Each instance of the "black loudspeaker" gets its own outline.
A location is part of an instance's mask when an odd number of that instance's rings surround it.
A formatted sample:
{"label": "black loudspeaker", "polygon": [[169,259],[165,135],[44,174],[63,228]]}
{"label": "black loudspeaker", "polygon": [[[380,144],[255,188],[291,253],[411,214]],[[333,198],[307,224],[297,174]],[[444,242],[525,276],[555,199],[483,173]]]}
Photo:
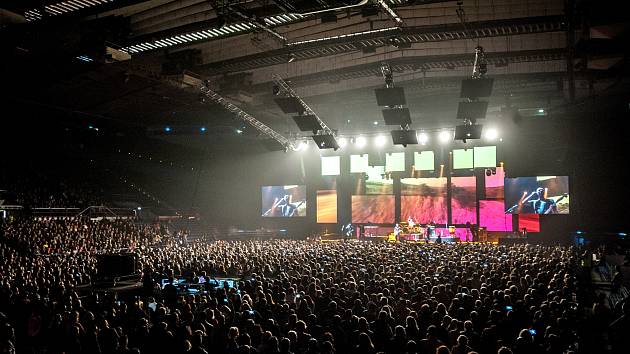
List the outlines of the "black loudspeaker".
{"label": "black loudspeaker", "polygon": [[465,144],[467,140],[480,139],[482,134],[482,125],[460,125],[456,127],[455,137],[454,140],[462,140]]}
{"label": "black loudspeaker", "polygon": [[300,130],[301,131],[313,131],[315,135],[318,130],[322,130],[323,128],[319,121],[315,115],[309,115],[295,116],[293,116],[293,119]]}
{"label": "black loudspeaker", "polygon": [[316,135],[312,136],[313,139],[317,145],[319,149],[328,149],[332,148],[335,151],[339,149],[339,146],[334,136],[330,134],[323,134],[321,135]]}
{"label": "black loudspeaker", "polygon": [[383,117],[386,125],[398,125],[403,126],[411,124],[410,112],[408,108],[393,108],[387,109],[382,110]]}
{"label": "black loudspeaker", "polygon": [[284,113],[288,114],[297,113],[302,113],[304,110],[304,108],[300,102],[296,97],[275,97],[274,100]]}
{"label": "black loudspeaker", "polygon": [[474,101],[472,102],[460,102],[458,106],[457,119],[468,119],[472,120],[481,119],[485,118],[487,113],[488,103],[487,101]]}
{"label": "black loudspeaker", "polygon": [[406,105],[406,100],[403,87],[395,87],[393,88],[384,88],[374,89],[377,101],[377,106],[387,106]]}
{"label": "black loudspeaker", "polygon": [[136,274],[136,255],[132,253],[125,253],[123,254],[109,254],[97,256],[97,269],[100,279],[109,279],[124,276]]}
{"label": "black loudspeaker", "polygon": [[417,134],[415,130],[395,130],[391,131],[392,139],[394,145],[403,145],[405,148],[409,144],[418,144]]}
{"label": "black loudspeaker", "polygon": [[470,98],[472,99],[482,97],[487,97],[491,96],[492,92],[493,84],[494,79],[489,79],[466,79],[462,81],[461,91],[460,94],[460,98]]}

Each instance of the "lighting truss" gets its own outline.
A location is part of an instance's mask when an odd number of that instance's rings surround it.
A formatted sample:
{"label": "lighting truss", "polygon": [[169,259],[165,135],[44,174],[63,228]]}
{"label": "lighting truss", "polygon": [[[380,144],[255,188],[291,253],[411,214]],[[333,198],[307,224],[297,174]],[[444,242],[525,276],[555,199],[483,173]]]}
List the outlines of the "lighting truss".
{"label": "lighting truss", "polygon": [[273,26],[278,26],[283,25],[303,19],[304,16],[297,14],[283,14],[265,17],[260,22],[255,22],[250,20],[226,25],[219,29],[213,28],[182,34],[172,36],[156,40],[142,42],[128,46],[122,49],[134,54],[147,51],[205,40],[210,40],[223,38],[252,32],[256,30],[264,30],[282,42],[287,42],[284,37],[272,29]]}
{"label": "lighting truss", "polygon": [[77,11],[84,9],[114,2],[116,0],[66,0],[68,1],[63,1],[53,4],[43,6],[43,8],[37,8],[24,11],[24,15],[27,21],[34,21],[42,19],[45,16],[56,16]]}
{"label": "lighting truss", "polygon": [[294,144],[288,139],[252,116],[220,95],[209,88],[205,84],[200,89],[203,95],[204,95],[214,102],[220,105],[230,112],[236,115],[240,119],[245,121],[262,133],[268,136],[272,139],[276,141],[288,150],[296,151],[297,150]]}
{"label": "lighting truss", "polygon": [[313,115],[321,126],[322,128],[322,132],[326,134],[335,135],[333,132],[321,119],[297,94],[279,75],[273,73],[272,78],[275,84],[289,97],[293,97],[297,99],[303,107],[305,112],[309,115]]}
{"label": "lighting truss", "polygon": [[263,30],[267,32],[277,39],[283,44],[287,43],[287,39],[283,36],[269,27],[266,21],[264,20],[260,22],[254,21],[248,16],[240,11],[232,8],[228,4],[229,9],[234,13],[248,22],[247,23],[251,26],[255,28]]}
{"label": "lighting truss", "polygon": [[394,20],[398,26],[402,26],[405,24],[404,23],[401,17],[388,5],[386,1],[382,0],[376,0],[373,2],[375,2],[386,12],[388,16]]}

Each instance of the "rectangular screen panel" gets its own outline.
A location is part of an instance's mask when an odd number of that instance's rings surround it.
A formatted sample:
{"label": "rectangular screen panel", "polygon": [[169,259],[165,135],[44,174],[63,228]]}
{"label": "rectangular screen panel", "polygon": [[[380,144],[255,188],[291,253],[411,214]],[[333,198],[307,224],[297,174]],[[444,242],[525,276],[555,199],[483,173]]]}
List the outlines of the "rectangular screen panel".
{"label": "rectangular screen panel", "polygon": [[317,210],[317,223],[337,223],[337,190],[318,190],[316,198]]}
{"label": "rectangular screen panel", "polygon": [[434,158],[434,151],[422,151],[420,152],[414,152],[414,164],[415,170],[424,171],[432,171],[435,169]]}
{"label": "rectangular screen panel", "polygon": [[393,195],[352,195],[352,223],[394,223],[395,214],[395,199]]}
{"label": "rectangular screen panel", "polygon": [[474,155],[474,168],[483,167],[496,167],[496,146],[486,146],[482,147],[473,147]]}
{"label": "rectangular screen panel", "polygon": [[451,200],[452,222],[454,224],[465,224],[468,222],[472,224],[477,224],[476,211],[476,176],[471,176],[469,177],[451,177]]}
{"label": "rectangular screen panel", "polygon": [[525,228],[528,233],[535,232],[540,232],[540,215],[536,214],[523,214],[518,216],[519,231],[521,231]]}
{"label": "rectangular screen panel", "polygon": [[386,153],[386,160],[385,171],[389,172],[398,171],[405,171],[405,152],[400,152],[396,153]]}
{"label": "rectangular screen panel", "polygon": [[284,186],[262,186],[262,217],[299,217],[306,216],[306,185],[286,185]]}
{"label": "rectangular screen panel", "polygon": [[361,155],[350,155],[350,172],[353,173],[362,173],[367,172],[368,164],[368,154],[365,154]]}
{"label": "rectangular screen panel", "polygon": [[496,167],[496,174],[490,174],[490,176],[486,175],[485,178],[485,189],[486,199],[504,199],[504,183],[505,173],[503,167]]}
{"label": "rectangular screen panel", "polygon": [[321,172],[322,176],[333,176],[340,175],[340,156],[322,156],[321,159]]}
{"label": "rectangular screen panel", "polygon": [[393,194],[393,180],[385,178],[385,166],[368,166],[366,174],[357,178],[357,182],[354,194],[356,195],[363,194]]}
{"label": "rectangular screen panel", "polygon": [[496,231],[511,232],[513,228],[512,219],[512,214],[506,214],[504,211],[504,200],[479,200],[479,227],[487,227],[487,231]]}
{"label": "rectangular screen panel", "polygon": [[569,214],[569,183],[568,176],[540,176],[536,177],[505,178],[505,207],[506,213],[519,214]]}
{"label": "rectangular screen panel", "polygon": [[401,181],[401,219],[406,221],[410,217],[417,223],[426,224],[432,221],[438,224],[447,224],[447,178],[403,178]]}
{"label": "rectangular screen panel", "polygon": [[454,149],[453,152],[453,169],[473,169],[473,149]]}

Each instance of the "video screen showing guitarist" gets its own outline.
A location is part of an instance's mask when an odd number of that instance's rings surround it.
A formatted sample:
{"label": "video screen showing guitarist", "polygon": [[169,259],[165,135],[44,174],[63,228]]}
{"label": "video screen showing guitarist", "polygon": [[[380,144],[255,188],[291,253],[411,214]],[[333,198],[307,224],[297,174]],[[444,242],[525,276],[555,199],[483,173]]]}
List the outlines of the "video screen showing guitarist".
{"label": "video screen showing guitarist", "polygon": [[569,196],[568,177],[564,176],[541,176],[537,177],[527,177],[505,178],[505,191],[506,213],[519,214],[569,214]]}

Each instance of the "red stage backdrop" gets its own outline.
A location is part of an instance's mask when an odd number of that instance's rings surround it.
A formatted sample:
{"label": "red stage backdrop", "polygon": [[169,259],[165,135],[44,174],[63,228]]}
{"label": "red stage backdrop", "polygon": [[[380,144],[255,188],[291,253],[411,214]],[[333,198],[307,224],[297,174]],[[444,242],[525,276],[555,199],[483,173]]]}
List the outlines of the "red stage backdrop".
{"label": "red stage backdrop", "polygon": [[432,221],[438,224],[447,224],[447,208],[446,204],[447,196],[447,178],[403,178],[401,181],[401,219],[406,221],[410,215],[416,223],[429,223]]}
{"label": "red stage backdrop", "polygon": [[476,176],[471,176],[469,177],[452,177],[451,179],[452,197],[451,202],[452,220],[452,224],[465,224],[469,221],[472,225],[477,223],[476,212]]}

